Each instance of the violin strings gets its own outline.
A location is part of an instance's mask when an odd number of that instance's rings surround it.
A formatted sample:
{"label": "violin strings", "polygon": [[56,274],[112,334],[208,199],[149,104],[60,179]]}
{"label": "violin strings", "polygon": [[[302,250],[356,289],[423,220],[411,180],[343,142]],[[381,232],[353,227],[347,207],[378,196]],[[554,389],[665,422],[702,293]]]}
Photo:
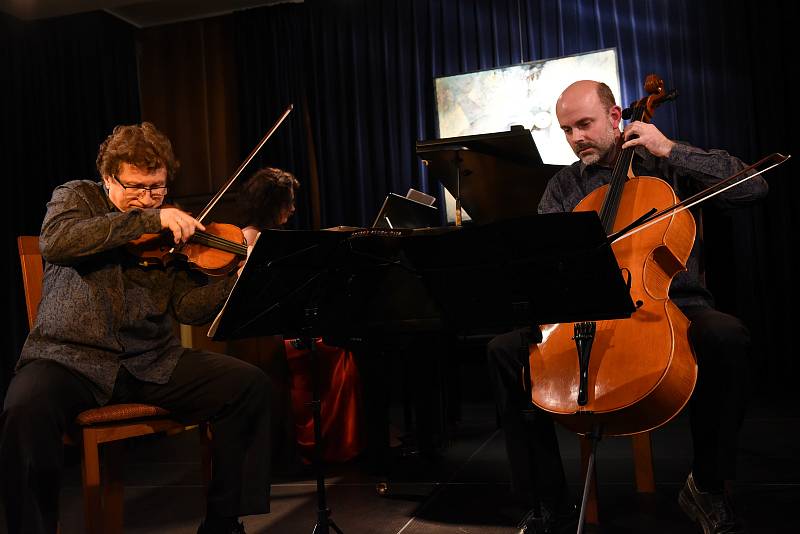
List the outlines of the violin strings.
{"label": "violin strings", "polygon": [[193,236],[197,241],[215,248],[229,252],[242,255],[246,255],[247,251],[247,246],[234,242],[206,232],[198,231]]}
{"label": "violin strings", "polygon": [[206,241],[209,246],[213,246],[222,250],[238,254],[246,254],[246,247],[233,242],[222,239],[216,238],[211,238]]}
{"label": "violin strings", "polygon": [[212,244],[217,245],[221,247],[231,248],[235,248],[239,246],[239,245],[233,242],[212,234],[200,231],[199,231],[195,233],[198,241],[202,241],[205,244]]}

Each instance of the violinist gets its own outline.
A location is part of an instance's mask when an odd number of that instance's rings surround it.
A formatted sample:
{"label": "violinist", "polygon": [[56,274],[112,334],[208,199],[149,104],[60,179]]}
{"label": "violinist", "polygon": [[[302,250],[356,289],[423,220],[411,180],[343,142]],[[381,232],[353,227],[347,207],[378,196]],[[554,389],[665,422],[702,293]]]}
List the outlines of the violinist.
{"label": "violinist", "polygon": [[[738,438],[746,403],[748,357],[750,345],[749,332],[740,320],[715,309],[712,296],[704,286],[700,266],[700,243],[695,243],[686,268],[671,281],[670,298],[691,321],[687,336],[698,361],[698,380],[688,407],[694,450],[692,469],[678,497],[681,508],[709,534],[747,532],[735,514],[724,491],[724,482],[735,478]],[[579,160],[559,171],[548,184],[538,207],[539,213],[569,212],[593,190],[609,182],[618,151],[634,147],[634,174],[663,178],[683,199],[739,171],[746,165],[722,150],[704,150],[669,139],[652,124],[635,121],[620,130],[622,111],[607,84],[583,79],[566,87],[556,103],[557,116],[565,137]],[[552,419],[544,412],[533,407],[520,379],[523,360],[527,360],[529,344],[543,340],[540,331],[516,331],[496,337],[488,347],[488,361],[494,394],[505,435],[507,452],[511,470],[512,491],[530,510],[519,525],[522,533],[553,533],[573,530],[577,517],[575,504],[567,489]],[[714,198],[720,207],[744,204],[765,197],[768,187],[760,175]]]}
{"label": "violinist", "polygon": [[112,403],[151,403],[169,410],[174,418],[187,423],[211,422],[213,472],[207,498],[206,516],[197,533],[244,533],[240,515],[268,513],[269,482],[268,469],[270,382],[260,369],[230,356],[183,348],[175,334],[175,320],[189,324],[205,324],[219,311],[235,280],[236,272],[213,281],[175,262],[156,267],[142,267],[125,245],[143,234],[165,232],[175,244],[184,243],[204,225],[178,208],[161,207],[178,165],[169,140],[150,123],[117,126],[100,147],[96,162],[101,181],[73,180],[55,188],[41,228],[40,245],[45,263],[42,298],[35,324],[27,338],[6,397],[0,421],[0,482],[10,533],[56,533],[60,476],[63,466],[62,436],[80,411]]}

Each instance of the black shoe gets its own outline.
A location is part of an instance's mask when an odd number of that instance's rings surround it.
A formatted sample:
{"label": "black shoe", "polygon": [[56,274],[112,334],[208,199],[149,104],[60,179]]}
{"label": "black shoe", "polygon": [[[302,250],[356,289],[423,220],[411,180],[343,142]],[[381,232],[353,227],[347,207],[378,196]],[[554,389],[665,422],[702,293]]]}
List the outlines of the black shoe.
{"label": "black shoe", "polygon": [[684,486],[679,495],[679,504],[689,518],[698,523],[705,534],[744,534],[748,531],[737,519],[724,492],[715,493],[699,491],[696,485],[692,474],[690,473]]}
{"label": "black shoe", "polygon": [[518,525],[519,530],[517,534],[560,534],[574,531],[577,525],[578,515],[578,511],[576,505],[572,504],[560,506],[556,512],[554,506],[543,503],[539,507],[531,509]]}
{"label": "black shoe", "polygon": [[204,520],[200,525],[196,534],[246,534],[243,523],[234,518],[232,519],[226,519],[209,521],[208,519]]}

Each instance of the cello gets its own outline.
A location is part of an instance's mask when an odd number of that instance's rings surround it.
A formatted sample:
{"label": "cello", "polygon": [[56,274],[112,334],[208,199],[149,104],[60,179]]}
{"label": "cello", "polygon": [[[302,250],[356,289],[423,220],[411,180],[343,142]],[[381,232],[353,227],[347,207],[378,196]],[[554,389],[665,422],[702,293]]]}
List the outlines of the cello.
{"label": "cello", "polygon": [[[628,319],[556,324],[543,328],[543,341],[530,349],[532,402],[566,427],[580,434],[626,435],[646,432],[664,424],[677,415],[691,397],[697,378],[697,364],[687,337],[688,320],[668,296],[670,283],[676,274],[685,269],[695,238],[695,222],[689,210],[676,211],[630,236],[611,245],[627,281],[637,310]],[[678,203],[678,198],[669,184],[658,178],[632,175],[634,147],[619,151],[610,183],[591,192],[576,206],[575,211],[597,211],[607,235],[618,233],[641,221],[643,215],[666,209]],[[649,121],[658,105],[675,97],[675,92],[665,92],[663,80],[652,74],[646,78],[645,86],[648,96],[632,104],[631,120]]]}
{"label": "cello", "polygon": [[[532,347],[529,355],[532,402],[568,428],[587,437],[591,443],[578,528],[582,532],[594,464],[597,443],[603,434],[614,435],[638,434],[657,428],[678,414],[691,397],[697,378],[697,364],[687,336],[689,322],[669,298],[669,287],[675,275],[684,270],[694,244],[695,226],[689,208],[746,181],[784,162],[788,157],[775,153],[680,202],[669,184],[657,178],[633,175],[632,164],[635,150],[628,135],[628,148],[611,153],[615,160],[610,183],[589,193],[575,206],[575,211],[596,211],[637,308],[629,319],[549,325],[543,329],[541,344]],[[608,146],[599,132],[603,130],[600,118],[584,109],[568,100],[562,125],[576,153]],[[675,92],[665,92],[661,79],[651,74],[644,83],[649,96],[634,103],[621,117],[639,121],[650,121],[656,106],[675,97]],[[655,137],[641,143],[655,142],[645,145],[657,157],[666,157],[671,149]],[[620,118],[619,109],[608,108],[611,128],[604,133],[611,135]],[[652,479],[642,478],[637,465],[637,487],[654,489]],[[644,452],[650,441],[634,440],[634,448]],[[601,125],[583,138],[579,132],[593,124]],[[648,129],[640,127],[625,130],[644,132]],[[591,164],[591,154],[581,158]],[[619,131],[611,140],[620,141]],[[598,157],[608,157],[608,151]]]}

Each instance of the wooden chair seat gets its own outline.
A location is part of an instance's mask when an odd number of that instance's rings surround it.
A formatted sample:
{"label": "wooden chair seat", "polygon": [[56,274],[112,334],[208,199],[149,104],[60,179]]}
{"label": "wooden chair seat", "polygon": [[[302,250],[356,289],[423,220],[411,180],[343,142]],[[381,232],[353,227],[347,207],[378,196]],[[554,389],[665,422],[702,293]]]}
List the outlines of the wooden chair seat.
{"label": "wooden chair seat", "polygon": [[94,425],[103,423],[124,421],[133,419],[146,418],[161,416],[168,416],[169,412],[165,409],[157,406],[146,404],[131,403],[129,404],[114,404],[87,410],[80,413],[76,419],[76,423],[82,426],[87,425]]}
{"label": "wooden chair seat", "polygon": [[198,425],[188,425],[169,418],[170,414],[168,410],[154,405],[137,403],[112,404],[83,411],[75,419],[73,428],[69,429],[63,436],[63,443],[70,445],[79,445],[84,438],[82,435],[88,430],[94,430],[95,438],[98,444],[121,440],[127,438],[162,432],[169,435],[198,427]]}

